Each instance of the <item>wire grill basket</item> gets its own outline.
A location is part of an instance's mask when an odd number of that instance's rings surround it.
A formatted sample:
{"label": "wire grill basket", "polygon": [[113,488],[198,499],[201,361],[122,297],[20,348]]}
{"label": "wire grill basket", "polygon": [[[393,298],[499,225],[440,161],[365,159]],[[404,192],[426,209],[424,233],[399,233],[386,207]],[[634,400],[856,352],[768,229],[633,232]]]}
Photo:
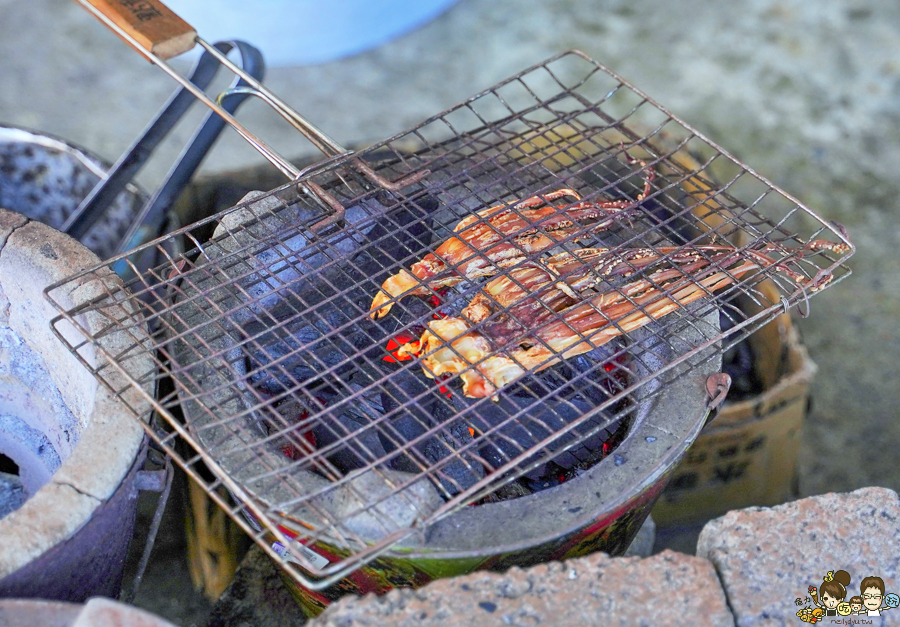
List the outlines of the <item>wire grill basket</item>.
{"label": "wire grill basket", "polygon": [[[149,429],[151,436],[302,584],[319,590],[400,543],[411,545],[436,522],[464,508],[500,498],[510,487],[578,471],[612,453],[644,399],[665,393],[673,374],[689,376],[790,306],[805,305],[815,292],[850,275],[844,263],[854,250],[841,226],[828,223],[603,66],[575,50],[553,57],[384,142],[354,154],[339,155],[301,173],[297,180],[47,288],[48,297],[61,313],[53,323],[58,335],[103,384],[114,387],[124,374],[130,385],[111,389],[126,401],[133,387],[152,402],[159,418]],[[441,319],[455,318],[491,278],[504,277],[519,285],[512,269],[491,260],[491,276],[441,284],[417,282],[418,294],[393,297],[391,313],[373,321],[369,306],[385,280],[436,250],[461,220],[492,206],[523,216],[522,200],[535,198],[565,214],[581,201],[628,210],[602,224],[576,222],[555,235],[555,246],[525,255],[525,264],[600,246],[619,254],[638,248],[665,261],[686,250],[706,274],[670,262],[671,278],[646,273],[638,257],[627,257],[618,280],[595,272],[594,294],[613,293],[634,314],[607,320],[608,341],[594,342],[559,311],[543,311],[542,325],[562,324],[591,350],[534,366],[494,392],[475,398],[465,395],[458,376],[427,376],[423,354],[398,351]],[[151,249],[168,256],[166,241],[178,236],[194,244],[190,250],[145,273],[131,262]],[[111,272],[116,263],[132,263],[138,278],[123,286]],[[546,340],[513,314],[520,336],[537,345]],[[627,286],[644,278],[654,298],[640,300]],[[404,180],[401,187],[374,185],[366,167],[386,181]],[[735,264],[758,262],[760,254],[773,261],[738,271]],[[302,545],[329,547],[326,561]],[[150,372],[135,369],[148,354],[154,361]],[[777,286],[778,298],[759,287],[764,280]],[[652,307],[661,303],[673,304],[662,313]],[[739,302],[753,302],[752,316]]]}

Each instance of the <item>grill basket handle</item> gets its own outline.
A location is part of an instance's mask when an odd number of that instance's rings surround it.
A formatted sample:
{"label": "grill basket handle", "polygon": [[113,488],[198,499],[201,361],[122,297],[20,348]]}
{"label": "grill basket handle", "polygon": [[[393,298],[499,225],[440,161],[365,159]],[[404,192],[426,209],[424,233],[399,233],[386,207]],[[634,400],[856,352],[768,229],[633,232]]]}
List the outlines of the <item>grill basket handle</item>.
{"label": "grill basket handle", "polygon": [[[328,157],[346,157],[355,168],[368,179],[383,189],[398,191],[419,181],[427,175],[428,171],[414,172],[397,181],[386,180],[364,162],[313,125],[218,50],[198,36],[195,30],[158,0],[75,0],[151,62],[162,69],[197,98],[212,109],[259,152],[292,181],[298,181],[303,173],[238,122],[231,113],[222,107],[221,99],[234,96],[252,96],[261,98],[308,139]],[[214,101],[201,89],[175,71],[166,61],[193,48],[196,43],[247,83],[219,94],[219,102]],[[337,200],[312,181],[299,181],[298,187],[334,215],[329,217],[326,226],[340,219],[344,209]]]}
{"label": "grill basket handle", "polygon": [[[192,27],[158,0],[141,0],[137,2],[133,0],[75,0],[83,5],[92,7],[97,11],[91,11],[99,18],[98,11],[120,29],[129,35],[146,51],[163,59],[172,58],[190,50],[194,47],[197,34]],[[126,42],[133,46],[132,42],[122,37]],[[117,29],[113,29],[117,34],[121,35]]]}

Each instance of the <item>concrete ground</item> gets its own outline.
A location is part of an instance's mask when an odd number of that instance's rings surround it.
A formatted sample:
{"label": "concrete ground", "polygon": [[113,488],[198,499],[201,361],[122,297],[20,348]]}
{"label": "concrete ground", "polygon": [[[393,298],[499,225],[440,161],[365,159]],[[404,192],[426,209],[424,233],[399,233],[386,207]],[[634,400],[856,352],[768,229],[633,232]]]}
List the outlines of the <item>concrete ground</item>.
{"label": "concrete ground", "polygon": [[[900,271],[900,239],[897,165],[900,154],[900,4],[886,0],[747,0],[743,2],[669,3],[646,0],[462,0],[434,21],[375,50],[318,66],[270,69],[267,85],[341,143],[363,143],[391,135],[559,51],[578,47],[618,72],[741,159],[829,219],[843,222],[860,250],[851,262],[854,276],[812,300],[812,315],[799,323],[811,355],[820,368],[814,384],[814,404],[801,447],[800,491],[803,496],[876,485],[900,490],[895,450],[900,439],[900,390],[894,377],[900,358]],[[128,49],[70,0],[0,1],[0,122],[37,129],[72,140],[113,161],[174,89],[172,81]],[[314,150],[260,103],[250,103],[239,117],[288,157],[309,157]],[[207,174],[261,163],[259,156],[230,132],[203,167]],[[152,190],[192,130],[185,123],[139,179]]]}

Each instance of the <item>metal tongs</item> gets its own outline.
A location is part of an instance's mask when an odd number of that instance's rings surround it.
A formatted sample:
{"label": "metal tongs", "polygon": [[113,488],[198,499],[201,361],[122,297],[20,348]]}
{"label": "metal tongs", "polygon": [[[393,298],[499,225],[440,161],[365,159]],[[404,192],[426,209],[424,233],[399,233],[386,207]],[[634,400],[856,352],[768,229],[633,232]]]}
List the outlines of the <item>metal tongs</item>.
{"label": "metal tongs", "polygon": [[[300,115],[276,95],[263,86],[257,78],[233,62],[218,48],[199,37],[193,28],[158,0],[143,0],[136,2],[125,0],[76,0],[148,60],[159,67],[185,88],[184,89],[215,112],[270,162],[307,194],[331,214],[310,228],[316,233],[340,220],[344,213],[344,206],[307,175],[339,162],[347,161],[365,177],[376,185],[389,191],[398,191],[420,180],[429,173],[422,171],[393,182],[382,177],[360,158],[356,158],[353,151],[347,150]],[[235,96],[253,96],[262,99],[319,149],[328,159],[301,171],[237,121],[228,107],[224,106],[225,101]],[[201,85],[180,74],[165,61],[191,50],[198,43],[208,55],[240,77],[242,83],[225,90],[214,99],[208,96]]]}
{"label": "metal tongs", "polygon": [[[187,89],[176,92],[142,134],[108,172],[106,179],[97,184],[63,225],[62,230],[76,239],[85,235],[127,184],[145,164],[153,151],[194,103],[194,97]],[[159,224],[162,220],[162,213],[172,202],[199,166],[201,161],[224,127],[224,121],[218,116],[210,114],[205,119],[154,196],[143,208],[115,252],[121,253],[142,225]],[[226,41],[214,44],[214,48],[226,55],[233,50],[239,52],[244,71],[261,81],[265,73],[264,59],[258,49],[242,41]],[[208,86],[218,72],[220,65],[210,54],[204,53],[194,66],[188,80],[201,88]],[[246,96],[232,98],[222,106],[233,114]],[[247,84],[239,78],[233,86],[239,88]]]}
{"label": "metal tongs", "polygon": [[[142,134],[119,159],[63,224],[61,230],[76,239],[81,239],[103,216],[107,209],[148,160],[152,153],[195,101],[193,94],[186,89],[181,89],[172,96],[157,116],[146,128]],[[152,198],[144,204],[114,249],[114,256],[163,234],[167,226],[167,210],[189,182],[225,126],[224,120],[211,111],[205,118]],[[214,44],[214,48],[225,55],[235,49],[240,55],[240,63],[244,72],[261,81],[265,73],[265,63],[259,50],[243,41],[227,41]],[[211,54],[204,53],[194,66],[188,80],[201,88],[208,87],[221,66]],[[248,96],[237,93],[221,105],[232,115]],[[154,265],[155,259],[133,260],[142,271]],[[231,86],[237,90],[247,85],[239,76]],[[123,276],[130,274],[126,263],[115,269]]]}

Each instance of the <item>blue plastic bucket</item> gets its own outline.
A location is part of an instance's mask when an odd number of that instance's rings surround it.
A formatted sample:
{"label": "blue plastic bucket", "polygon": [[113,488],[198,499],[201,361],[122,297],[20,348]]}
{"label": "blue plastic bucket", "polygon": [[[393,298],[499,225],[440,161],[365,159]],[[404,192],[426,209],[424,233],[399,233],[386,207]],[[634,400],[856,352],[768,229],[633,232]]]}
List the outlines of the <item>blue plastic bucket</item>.
{"label": "blue plastic bucket", "polygon": [[321,63],[361,52],[384,43],[429,21],[453,4],[457,0],[262,0],[255,2],[232,0],[168,0],[167,5],[193,26],[205,40],[214,41],[238,38],[250,42],[262,51],[271,66],[303,65]]}

